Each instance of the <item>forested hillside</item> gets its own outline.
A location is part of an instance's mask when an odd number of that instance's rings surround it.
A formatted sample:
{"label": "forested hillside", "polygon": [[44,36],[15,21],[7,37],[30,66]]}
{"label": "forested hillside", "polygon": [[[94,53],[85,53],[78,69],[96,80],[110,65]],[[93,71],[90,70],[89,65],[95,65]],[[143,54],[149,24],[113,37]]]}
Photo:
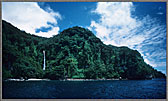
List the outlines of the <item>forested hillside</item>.
{"label": "forested hillside", "polygon": [[[20,78],[22,77],[27,79],[30,78],[39,78],[60,79],[71,78],[94,79],[109,79],[123,77],[121,78],[134,79],[145,79],[153,77],[154,78],[165,78],[165,75],[144,62],[144,60],[140,53],[136,50],[129,49],[128,47],[118,47],[110,45],[106,45],[90,31],[86,29],[79,27],[75,27],[67,29],[63,31],[57,35],[50,38],[45,38],[32,35],[20,30],[9,23],[2,21],[2,61],[3,79],[10,78]],[[47,52],[46,53],[46,69],[47,70],[43,71],[43,51]]]}

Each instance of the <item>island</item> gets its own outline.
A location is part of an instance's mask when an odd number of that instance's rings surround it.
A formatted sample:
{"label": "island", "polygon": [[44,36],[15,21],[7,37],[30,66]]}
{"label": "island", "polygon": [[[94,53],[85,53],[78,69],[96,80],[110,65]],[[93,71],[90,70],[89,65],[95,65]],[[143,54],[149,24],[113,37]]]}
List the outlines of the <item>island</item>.
{"label": "island", "polygon": [[49,80],[87,80],[138,80],[143,79],[162,78],[166,78],[166,75],[159,71],[158,71],[148,64],[144,62],[144,60],[142,56],[137,50],[133,50],[125,46],[121,47],[117,47],[112,45],[106,45],[89,30],[81,27],[76,26],[71,28],[69,28],[50,38],[46,38],[32,35],[15,27],[11,24],[3,20],[2,23],[2,40],[3,38],[2,47],[2,74],[3,80],[10,80],[14,79],[18,80],[19,79],[24,81],[29,80],[44,80],[42,79]]}

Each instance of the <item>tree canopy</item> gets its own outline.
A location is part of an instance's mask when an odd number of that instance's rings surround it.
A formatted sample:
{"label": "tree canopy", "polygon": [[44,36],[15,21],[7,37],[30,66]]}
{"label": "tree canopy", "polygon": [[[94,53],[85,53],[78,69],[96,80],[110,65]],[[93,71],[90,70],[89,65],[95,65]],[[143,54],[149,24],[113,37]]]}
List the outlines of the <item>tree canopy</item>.
{"label": "tree canopy", "polygon": [[[162,73],[156,70],[151,66],[149,64],[145,63],[143,58],[140,53],[136,50],[129,49],[128,47],[118,47],[110,45],[106,45],[90,31],[87,29],[82,28],[77,26],[72,28],[67,29],[54,36],[51,38],[45,38],[32,35],[20,30],[9,23],[5,21],[2,21],[2,53],[3,79],[10,78],[18,78],[22,77],[25,78],[38,78],[61,79],[69,78],[98,79],[104,79],[121,78],[119,77],[130,79],[146,79],[151,77],[156,78],[166,78],[165,74]],[[43,50],[47,51],[46,52],[46,70],[44,71],[42,70],[43,66]]]}

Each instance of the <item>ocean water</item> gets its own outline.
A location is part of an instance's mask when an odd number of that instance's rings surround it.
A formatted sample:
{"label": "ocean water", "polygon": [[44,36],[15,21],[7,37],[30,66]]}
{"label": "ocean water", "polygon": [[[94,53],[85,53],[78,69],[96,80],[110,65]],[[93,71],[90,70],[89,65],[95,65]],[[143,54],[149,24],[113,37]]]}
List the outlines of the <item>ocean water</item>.
{"label": "ocean water", "polygon": [[155,79],[151,80],[121,80],[101,81],[59,81],[55,80],[51,81],[23,81],[19,82],[15,81],[3,81],[2,84],[2,98],[5,99],[56,99],[166,99],[166,79]]}

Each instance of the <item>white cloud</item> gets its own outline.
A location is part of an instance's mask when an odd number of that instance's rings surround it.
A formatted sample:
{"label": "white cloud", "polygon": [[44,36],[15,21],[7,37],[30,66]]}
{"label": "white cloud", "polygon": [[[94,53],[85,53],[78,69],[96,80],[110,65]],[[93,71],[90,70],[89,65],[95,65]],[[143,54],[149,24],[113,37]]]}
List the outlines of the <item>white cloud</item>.
{"label": "white cloud", "polygon": [[[132,3],[131,2],[125,3],[121,2],[123,3],[117,2],[99,2],[95,11],[92,12],[94,12],[101,15],[101,19],[100,20],[102,24],[109,27],[114,26],[130,27],[134,27],[135,26],[131,26],[129,25],[134,25],[136,23],[135,18],[134,20],[131,16],[130,18],[131,15],[131,11],[130,13],[132,5]],[[128,16],[125,16],[126,15]]]}
{"label": "white cloud", "polygon": [[[166,64],[166,61],[162,62],[159,60],[162,59],[166,56],[165,52],[165,48],[161,46],[166,39],[166,26],[160,25],[157,20],[157,19],[152,18],[148,15],[141,19],[138,19],[138,17],[134,15],[135,16],[130,15],[135,11],[134,6],[132,2],[98,2],[97,5],[96,9],[91,12],[100,15],[100,19],[97,21],[91,21],[91,25],[88,28],[95,31],[96,32],[96,36],[100,38],[105,44],[111,44],[117,46],[127,46],[130,48],[135,49],[139,51],[143,57],[145,62],[156,68],[158,67],[165,66],[162,68],[166,68],[165,65],[160,65],[162,64]],[[157,56],[153,54],[158,53],[161,52]],[[145,54],[150,51],[150,54]]]}
{"label": "white cloud", "polygon": [[154,67],[157,67],[157,64],[150,61],[145,57],[144,60],[147,64],[149,64]]}
{"label": "white cloud", "polygon": [[[20,29],[26,31],[28,33],[34,34],[39,36],[48,37],[52,37],[54,35],[58,34],[59,28],[58,26],[57,28],[57,20],[60,19],[61,19],[61,15],[57,12],[55,12],[50,8],[48,6],[47,10],[43,10],[36,2],[2,2],[2,19],[7,21],[9,22]],[[42,27],[52,27],[52,30],[48,32],[44,32],[36,33],[35,30],[40,28]],[[47,24],[47,22],[54,24],[54,26]]]}
{"label": "white cloud", "polygon": [[[96,35],[100,38],[105,40],[102,40],[104,43],[109,44],[111,41],[113,45],[122,46],[131,46],[137,43],[141,43],[144,39],[145,38],[141,37],[142,35],[132,37],[134,30],[140,26],[141,24],[141,22],[136,20],[136,18],[131,17],[131,9],[133,6],[134,5],[130,2],[118,3],[120,2],[99,2],[97,5],[97,6],[96,10],[92,11],[94,13],[99,14],[101,18],[100,18],[99,22],[92,21],[90,27],[95,28],[95,30],[97,33]],[[123,40],[125,41],[121,41],[121,39]],[[129,41],[128,39],[129,37]]]}

